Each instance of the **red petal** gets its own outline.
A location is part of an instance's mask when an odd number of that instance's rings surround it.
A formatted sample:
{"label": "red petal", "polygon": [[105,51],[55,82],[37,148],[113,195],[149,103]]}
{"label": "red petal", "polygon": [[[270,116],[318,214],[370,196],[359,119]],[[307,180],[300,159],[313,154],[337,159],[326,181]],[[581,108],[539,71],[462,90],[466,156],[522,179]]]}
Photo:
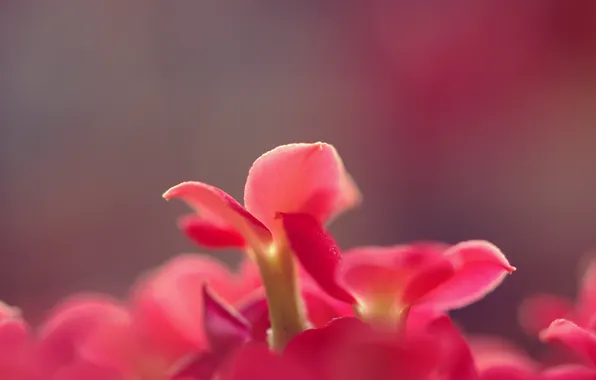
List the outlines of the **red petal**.
{"label": "red petal", "polygon": [[230,227],[217,225],[194,214],[190,214],[180,218],[178,222],[179,228],[192,240],[201,246],[209,248],[242,248],[246,245],[243,236],[234,229]]}
{"label": "red petal", "polygon": [[445,310],[466,306],[481,299],[496,288],[503,280],[507,274],[512,272],[516,269],[511,266],[500,250],[490,243],[483,241],[469,241],[457,244],[448,249],[444,254],[454,265],[456,269],[455,275],[448,281],[436,289],[425,298],[424,302],[435,307]]}
{"label": "red petal", "polygon": [[274,227],[274,221],[278,212],[289,213],[304,213],[313,216],[318,222],[322,224],[358,203],[360,196],[357,188],[345,170],[342,162],[334,147],[324,143],[292,144],[280,146],[264,154],[255,161],[249,172],[245,188],[244,199],[246,208],[269,228]]}
{"label": "red petal", "polygon": [[270,242],[272,238],[268,229],[229,195],[218,188],[199,182],[185,182],[173,187],[164,193],[163,197],[168,200],[175,198],[181,198],[191,207],[198,212],[202,219],[207,221],[214,225],[229,229],[231,228],[244,237],[247,243],[253,247],[265,248]]}
{"label": "red petal", "polygon": [[203,286],[204,316],[204,326],[210,345],[211,351],[215,353],[226,352],[247,341],[251,335],[251,328],[248,322],[238,313],[213,294],[207,286]]}
{"label": "red petal", "polygon": [[526,332],[532,335],[536,335],[549,326],[554,320],[564,318],[569,319],[574,313],[574,306],[572,302],[566,299],[560,297],[549,295],[539,295],[526,299],[519,308],[519,316],[520,324]]}
{"label": "red petal", "polygon": [[555,321],[545,330],[540,335],[541,339],[548,342],[559,341],[575,351],[577,353],[589,359],[592,363],[596,364],[596,334],[593,333],[567,320],[561,319]]}
{"label": "red petal", "polygon": [[239,347],[245,342],[249,340],[251,333],[251,328],[248,322],[220,299],[211,292],[208,286],[203,286],[202,292],[204,304],[204,328],[210,344],[210,352],[203,352],[178,366],[173,372],[172,377],[173,380],[193,379],[211,379],[224,361]]}
{"label": "red petal", "polygon": [[290,214],[280,213],[283,223],[286,236],[292,250],[304,268],[318,285],[331,296],[341,301],[349,303],[353,303],[354,299],[342,286],[337,283],[336,276],[336,272],[341,261],[342,257],[338,246],[332,237],[313,216],[305,214]]}
{"label": "red petal", "polygon": [[238,351],[238,352],[222,372],[219,377],[223,380],[282,380],[312,380],[313,378],[305,369],[287,357],[275,354],[270,351],[266,345],[262,344],[250,344]]}

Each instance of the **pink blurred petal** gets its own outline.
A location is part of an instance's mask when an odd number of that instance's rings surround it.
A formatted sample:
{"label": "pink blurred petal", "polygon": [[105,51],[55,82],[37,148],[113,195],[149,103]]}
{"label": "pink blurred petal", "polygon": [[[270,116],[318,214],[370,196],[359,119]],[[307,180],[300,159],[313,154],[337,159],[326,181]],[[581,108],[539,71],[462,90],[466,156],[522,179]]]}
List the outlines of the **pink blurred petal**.
{"label": "pink blurred petal", "polygon": [[242,235],[236,230],[230,227],[217,225],[195,214],[190,214],[180,218],[178,222],[178,226],[185,234],[189,238],[200,246],[211,248],[241,248],[245,246],[245,241]]}
{"label": "pink blurred petal", "polygon": [[560,297],[545,294],[527,298],[522,304],[519,309],[519,320],[521,325],[525,331],[532,335],[536,335],[541,331],[547,328],[554,320],[564,318],[569,319],[574,313],[574,306],[571,301]]}
{"label": "pink blurred petal", "polygon": [[247,209],[272,230],[278,212],[287,213],[302,213],[310,215],[317,221],[322,224],[358,203],[360,198],[359,192],[356,186],[345,170],[342,162],[334,147],[325,143],[316,143],[312,144],[292,144],[280,146],[264,154],[256,160],[249,171],[244,194],[244,202]]}
{"label": "pink blurred petal", "polygon": [[[109,326],[118,325],[128,320],[129,316],[127,310],[113,300],[104,296],[91,294],[73,297],[58,305],[40,330],[37,352],[42,370],[49,373],[55,373],[63,370],[68,372],[71,367],[75,368],[77,365],[86,366],[85,362],[90,363],[94,366],[100,365],[107,361],[120,363],[121,356],[125,347],[112,346],[110,351],[106,352],[102,350],[103,346],[95,345],[98,332],[106,332]],[[101,363],[95,363],[94,358],[102,358]]]}
{"label": "pink blurred petal", "polygon": [[503,338],[492,336],[482,336],[477,335],[468,337],[467,341],[472,351],[476,365],[479,371],[483,372],[488,369],[498,368],[508,368],[519,369],[521,373],[534,373],[538,370],[538,366],[536,362],[530,358],[526,352]]}
{"label": "pink blurred petal", "polygon": [[578,297],[578,314],[582,317],[582,322],[587,323],[592,319],[596,317],[596,259],[592,259],[588,265],[586,270],[583,275],[581,280],[579,296]]}
{"label": "pink blurred petal", "polygon": [[194,352],[207,348],[207,343],[203,325],[203,318],[204,314],[202,294],[200,290],[205,283],[217,291],[225,300],[234,301],[237,297],[236,280],[227,268],[217,261],[207,256],[191,255],[182,255],[172,259],[139,281],[133,289],[131,297],[131,306],[136,327],[149,344],[160,348],[163,355],[167,355],[173,359]]}
{"label": "pink blurred petal", "polygon": [[503,254],[496,246],[484,241],[468,241],[454,245],[443,254],[451,260],[456,268],[456,273],[451,279],[436,289],[426,297],[424,302],[444,310],[463,307],[481,299],[496,288],[503,280],[507,274],[514,271],[515,267],[511,266]]}
{"label": "pink blurred petal", "polygon": [[596,369],[593,368],[589,368],[577,365],[563,365],[555,367],[544,370],[539,379],[540,380],[596,380]]}
{"label": "pink blurred petal", "polygon": [[267,228],[257,219],[228,194],[217,188],[200,182],[184,182],[171,188],[164,193],[163,197],[168,200],[175,198],[181,198],[200,215],[202,219],[222,228],[235,230],[245,239],[247,243],[253,247],[266,247],[272,239],[271,234]]}
{"label": "pink blurred petal", "polygon": [[278,213],[282,220],[285,233],[290,246],[305,270],[310,274],[315,282],[331,296],[341,301],[349,303],[353,303],[354,299],[344,288],[337,283],[336,276],[336,272],[341,261],[342,257],[338,246],[332,237],[315,218],[307,214],[296,214]]}
{"label": "pink blurred petal", "polygon": [[224,361],[228,357],[239,347],[250,339],[251,333],[251,327],[245,319],[217,296],[205,285],[202,290],[204,305],[204,327],[209,343],[209,352],[201,352],[180,364],[174,370],[171,377],[174,380],[179,380],[188,378],[193,379],[211,379],[216,371]]}
{"label": "pink blurred petal", "polygon": [[549,342],[558,341],[564,344],[573,350],[578,354],[586,358],[596,365],[596,334],[577,325],[567,320],[560,319],[554,321],[549,327],[540,334],[540,338],[544,341]]}

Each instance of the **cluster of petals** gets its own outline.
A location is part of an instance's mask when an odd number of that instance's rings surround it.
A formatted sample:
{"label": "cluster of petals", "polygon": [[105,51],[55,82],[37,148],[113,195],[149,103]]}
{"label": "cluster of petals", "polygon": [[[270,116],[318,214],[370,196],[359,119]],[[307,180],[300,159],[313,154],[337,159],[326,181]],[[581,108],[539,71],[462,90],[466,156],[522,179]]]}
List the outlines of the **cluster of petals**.
{"label": "cluster of petals", "polygon": [[[232,271],[210,256],[193,254],[179,255],[138,279],[124,301],[98,294],[79,294],[58,304],[39,327],[31,330],[16,309],[0,303],[0,378],[19,380],[239,380],[266,379],[363,380],[367,379],[436,380],[596,380],[596,366],[576,364],[545,368],[504,344],[489,344],[487,340],[468,340],[451,321],[448,312],[486,297],[515,269],[499,249],[487,241],[471,240],[452,245],[435,242],[422,242],[384,247],[368,246],[342,251],[326,228],[329,222],[359,203],[361,195],[334,147],[325,143],[281,145],[257,159],[249,171],[244,193],[244,206],[219,188],[200,182],[184,182],[166,191],[163,198],[184,200],[194,212],[179,219],[180,229],[203,249],[237,249],[245,253],[237,271]],[[561,340],[595,360],[596,349],[588,344],[593,322],[584,304],[570,320],[555,321],[542,335],[547,340]]]}

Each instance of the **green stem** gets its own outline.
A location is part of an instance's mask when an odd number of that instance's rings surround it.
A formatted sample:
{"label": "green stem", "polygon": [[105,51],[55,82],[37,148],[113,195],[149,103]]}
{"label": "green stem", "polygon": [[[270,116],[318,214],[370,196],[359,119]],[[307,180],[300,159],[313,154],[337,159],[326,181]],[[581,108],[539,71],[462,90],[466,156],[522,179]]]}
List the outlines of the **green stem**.
{"label": "green stem", "polygon": [[271,327],[271,332],[269,343],[272,350],[277,351],[283,350],[289,341],[296,335],[307,329],[309,325],[307,319],[306,312],[300,291],[296,265],[291,252],[285,247],[273,247],[276,249],[271,253],[254,255],[260,271],[267,298]]}

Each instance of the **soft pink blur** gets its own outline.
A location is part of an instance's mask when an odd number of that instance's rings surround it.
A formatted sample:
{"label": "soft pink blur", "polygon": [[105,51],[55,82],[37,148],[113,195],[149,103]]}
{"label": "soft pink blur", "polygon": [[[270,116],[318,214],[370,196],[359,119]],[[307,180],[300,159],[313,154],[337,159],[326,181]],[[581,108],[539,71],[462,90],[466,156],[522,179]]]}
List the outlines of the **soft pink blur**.
{"label": "soft pink blur", "polygon": [[[499,246],[518,270],[495,294],[457,315],[470,330],[515,335],[516,307],[527,294],[539,291],[572,296],[580,259],[596,245],[596,125],[596,3],[590,0],[472,1],[447,2],[375,1],[227,1],[169,2],[132,0],[116,2],[61,0],[50,2],[1,2],[0,12],[0,299],[22,307],[27,318],[37,321],[57,299],[76,290],[105,291],[121,297],[137,275],[180,252],[196,250],[177,229],[175,220],[186,208],[165,203],[159,196],[172,184],[191,179],[212,183],[240,199],[248,167],[262,153],[282,143],[324,141],[334,144],[363,193],[363,207],[344,216],[331,228],[341,246],[394,244],[414,240],[489,240]],[[226,261],[235,262],[240,255],[221,254]]]}

